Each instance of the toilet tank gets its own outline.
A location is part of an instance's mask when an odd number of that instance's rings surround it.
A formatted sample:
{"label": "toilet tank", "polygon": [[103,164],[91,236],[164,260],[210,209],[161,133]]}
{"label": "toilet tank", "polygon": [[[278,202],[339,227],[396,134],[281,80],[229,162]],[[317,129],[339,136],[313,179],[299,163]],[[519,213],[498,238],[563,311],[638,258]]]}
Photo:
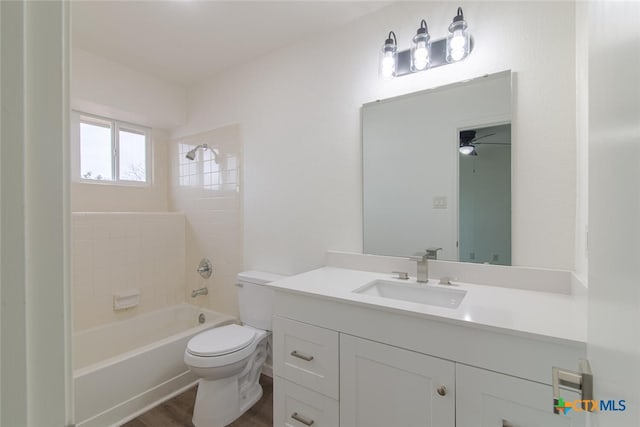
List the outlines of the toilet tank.
{"label": "toilet tank", "polygon": [[240,315],[240,319],[243,323],[256,328],[264,330],[271,330],[272,319],[273,297],[274,294],[271,288],[264,286],[265,283],[269,283],[286,277],[277,274],[255,271],[248,271],[237,274],[236,284],[238,291],[238,299]]}

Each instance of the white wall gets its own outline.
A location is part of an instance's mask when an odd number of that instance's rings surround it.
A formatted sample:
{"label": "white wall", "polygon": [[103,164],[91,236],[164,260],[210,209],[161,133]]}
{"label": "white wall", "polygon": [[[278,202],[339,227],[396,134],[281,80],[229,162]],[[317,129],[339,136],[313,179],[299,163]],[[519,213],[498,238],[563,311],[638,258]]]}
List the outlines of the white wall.
{"label": "white wall", "polygon": [[588,223],[588,201],[589,197],[588,172],[588,154],[589,102],[588,41],[589,37],[588,24],[588,11],[590,2],[576,2],[576,146],[577,174],[576,197],[576,232],[575,255],[575,268],[576,274],[584,284],[588,284],[588,249],[587,245]]}
{"label": "white wall", "polygon": [[62,1],[36,2],[0,2],[2,18],[1,32],[2,94],[0,111],[2,123],[0,204],[2,208],[0,235],[2,250],[1,266],[2,376],[1,425],[12,426],[71,425],[73,416],[70,324],[68,219],[69,215],[68,172],[69,107],[68,90],[69,63],[68,4]]}
{"label": "white wall", "polygon": [[186,120],[186,90],[180,86],[168,83],[151,75],[146,74],[80,49],[72,49],[71,106],[75,110],[150,127],[152,130],[153,184],[145,187],[132,187],[72,182],[72,211],[81,212],[166,211],[168,207],[168,184],[167,129],[182,125]]}
{"label": "white wall", "polygon": [[234,123],[242,124],[245,155],[245,189],[244,268],[263,269],[288,274],[323,265],[325,249],[358,251],[362,250],[360,106],[367,102],[508,69],[516,72],[513,117],[513,264],[568,269],[574,268],[576,165],[575,128],[575,53],[574,4],[570,2],[471,2],[462,4],[477,45],[467,61],[387,82],[377,79],[377,52],[389,30],[395,30],[404,49],[424,16],[435,39],[443,35],[456,10],[450,3],[408,3],[394,4],[344,27],[304,40],[290,48],[279,50],[243,66],[222,73],[189,91],[189,122],[172,133],[175,138]]}
{"label": "white wall", "polygon": [[589,286],[588,355],[594,375],[594,395],[601,399],[626,400],[628,409],[619,412],[600,411],[589,415],[592,427],[623,427],[640,425],[640,296],[640,221],[640,188],[638,184],[638,172],[640,168],[640,60],[640,26],[640,2],[593,1],[588,4],[588,88],[589,210],[589,255],[588,272]]}
{"label": "white wall", "polygon": [[187,101],[185,89],[178,85],[168,83],[154,76],[133,69],[121,64],[75,47],[72,51],[72,71],[71,104],[72,109],[161,129],[167,129],[182,125],[186,121]]}

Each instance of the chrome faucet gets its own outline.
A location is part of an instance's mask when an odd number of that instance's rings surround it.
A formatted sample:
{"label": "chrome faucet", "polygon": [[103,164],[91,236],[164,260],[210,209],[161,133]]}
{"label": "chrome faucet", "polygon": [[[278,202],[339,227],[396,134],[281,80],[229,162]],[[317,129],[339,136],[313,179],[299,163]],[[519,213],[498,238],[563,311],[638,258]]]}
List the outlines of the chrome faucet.
{"label": "chrome faucet", "polygon": [[208,289],[207,287],[203,287],[199,289],[197,289],[192,291],[191,296],[193,298],[194,298],[200,295],[208,295]]}
{"label": "chrome faucet", "polygon": [[424,254],[419,252],[414,255],[410,257],[410,260],[417,262],[417,282],[425,283],[428,282],[428,260],[437,260],[437,252],[443,248],[428,248]]}

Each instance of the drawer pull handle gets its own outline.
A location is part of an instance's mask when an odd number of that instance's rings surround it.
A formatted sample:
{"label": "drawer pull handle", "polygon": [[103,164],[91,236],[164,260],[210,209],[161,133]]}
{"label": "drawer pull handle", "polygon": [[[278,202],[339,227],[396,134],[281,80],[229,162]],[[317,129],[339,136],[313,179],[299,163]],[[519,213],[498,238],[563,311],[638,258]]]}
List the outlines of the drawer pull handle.
{"label": "drawer pull handle", "polygon": [[447,390],[445,386],[443,385],[442,385],[437,388],[437,393],[441,396],[445,396],[447,394]]}
{"label": "drawer pull handle", "polygon": [[306,355],[298,352],[298,351],[295,350],[290,353],[292,355],[290,356],[296,357],[302,359],[306,361],[311,361],[315,358],[312,356]]}
{"label": "drawer pull handle", "polygon": [[301,415],[296,412],[294,412],[291,416],[291,418],[307,426],[310,426],[314,424],[314,420],[305,417]]}
{"label": "drawer pull handle", "polygon": [[507,420],[503,419],[502,420],[502,427],[514,427],[514,424],[513,424]]}

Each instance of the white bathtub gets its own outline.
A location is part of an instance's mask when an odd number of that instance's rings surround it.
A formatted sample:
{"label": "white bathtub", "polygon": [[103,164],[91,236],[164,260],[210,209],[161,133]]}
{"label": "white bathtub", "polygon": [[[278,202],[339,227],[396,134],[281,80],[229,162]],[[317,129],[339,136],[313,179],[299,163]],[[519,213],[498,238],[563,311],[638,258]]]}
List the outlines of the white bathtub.
{"label": "white bathtub", "polygon": [[[185,304],[144,314],[80,332],[74,333],[74,359],[75,419],[77,425],[81,427],[118,425],[192,386],[198,379],[188,371],[183,361],[183,353],[189,338],[202,330],[235,322],[233,317]],[[199,326],[198,317],[201,312],[206,316],[206,322]]]}

